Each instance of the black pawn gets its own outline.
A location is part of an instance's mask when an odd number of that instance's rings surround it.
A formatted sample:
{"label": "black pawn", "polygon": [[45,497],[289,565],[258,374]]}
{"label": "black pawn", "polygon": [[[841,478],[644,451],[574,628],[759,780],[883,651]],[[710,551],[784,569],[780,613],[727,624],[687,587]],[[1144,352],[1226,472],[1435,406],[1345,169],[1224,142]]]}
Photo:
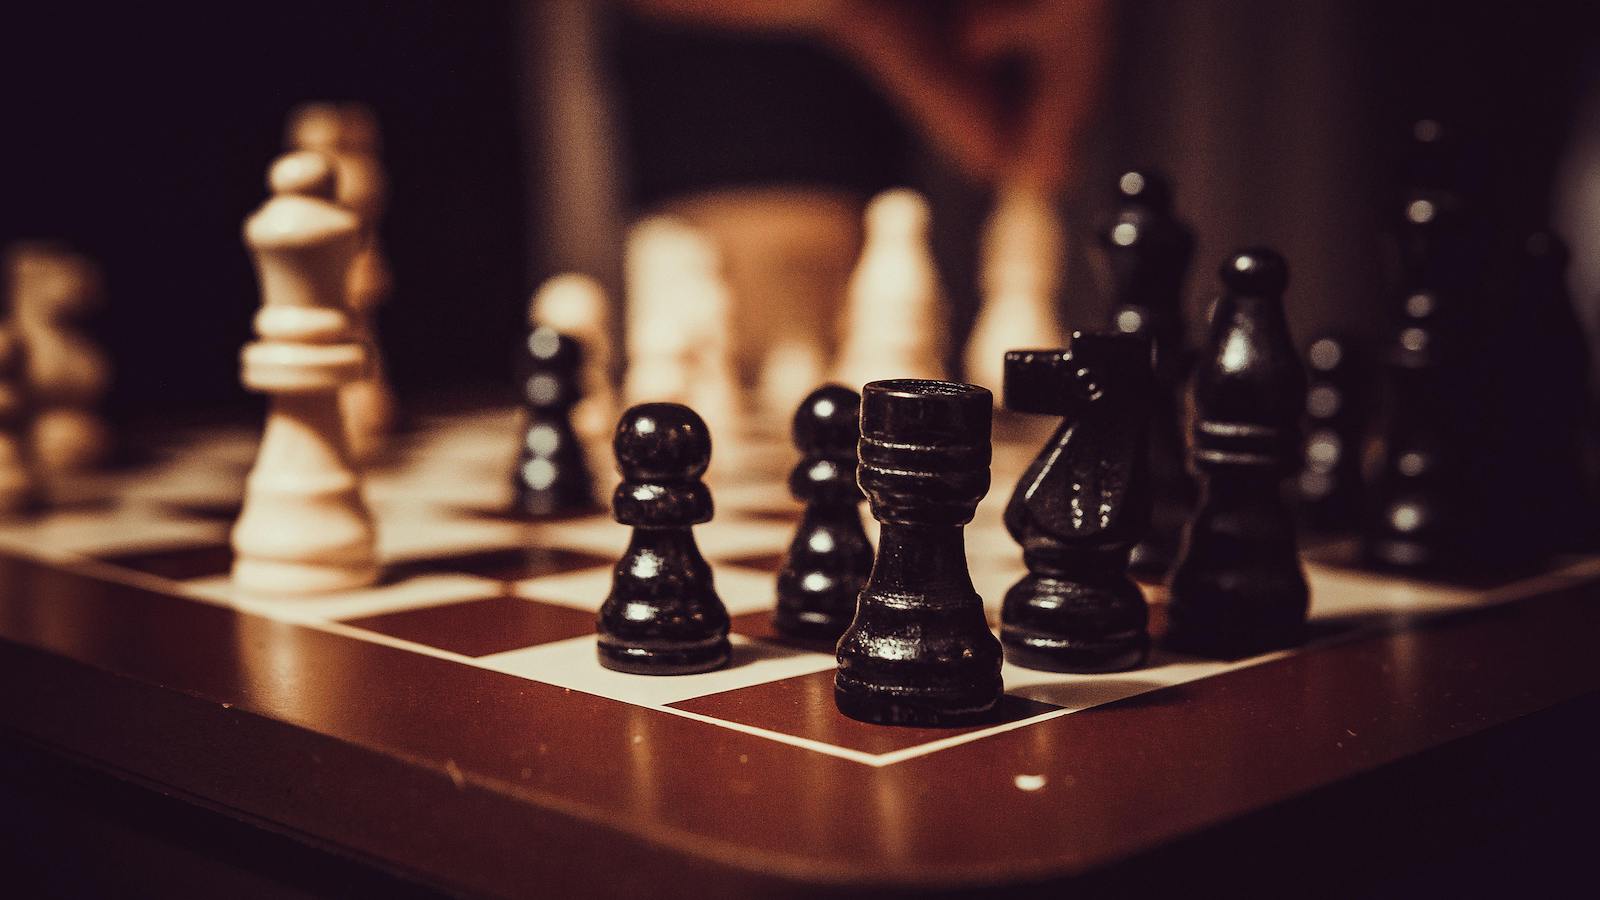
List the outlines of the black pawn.
{"label": "black pawn", "polygon": [[1330,335],[1318,338],[1309,345],[1306,356],[1310,378],[1306,398],[1306,432],[1301,455],[1301,469],[1294,486],[1300,520],[1309,531],[1327,535],[1347,533],[1359,529],[1363,510],[1362,445],[1367,425],[1366,368],[1362,363],[1356,342]]}
{"label": "black pawn", "polygon": [[595,509],[594,487],[581,444],[570,423],[571,408],[579,401],[579,374],[584,359],[580,342],[546,327],[536,327],[528,334],[521,366],[525,427],[513,479],[515,511],[538,519]]}
{"label": "black pawn", "polygon": [[704,672],[725,666],[730,659],[729,617],[715,590],[711,569],[698,550],[691,526],[712,520],[714,503],[702,479],[711,458],[711,439],[705,422],[688,407],[671,403],[646,403],[628,409],[618,421],[613,450],[623,479],[612,496],[615,520],[634,529],[630,544],[615,568],[611,591],[600,610],[597,623],[599,661],[607,668],[637,674],[668,675]]}
{"label": "black pawn", "polygon": [[1473,325],[1473,310],[1482,305],[1481,284],[1486,280],[1485,261],[1488,257],[1481,217],[1452,185],[1458,148],[1436,121],[1426,120],[1415,124],[1409,161],[1411,186],[1405,193],[1395,249],[1399,266],[1394,336],[1384,362],[1386,407],[1380,430],[1380,461],[1372,481],[1363,532],[1363,554],[1369,566],[1425,576],[1476,567],[1483,556],[1472,549],[1484,532],[1473,471],[1482,469],[1482,422],[1496,419],[1483,406],[1482,328]]}
{"label": "black pawn", "polygon": [[1183,526],[1194,505],[1198,490],[1187,468],[1180,399],[1194,360],[1185,338],[1183,291],[1195,244],[1193,232],[1174,216],[1172,192],[1165,178],[1150,170],[1134,170],[1123,173],[1116,182],[1116,213],[1100,232],[1099,241],[1108,270],[1112,300],[1109,327],[1114,332],[1145,336],[1154,348],[1156,388],[1150,408],[1150,455],[1152,492],[1154,499],[1152,526],[1133,552],[1130,565],[1138,575],[1159,580],[1165,577],[1175,558]]}
{"label": "black pawn", "polygon": [[1298,557],[1293,520],[1281,493],[1281,482],[1295,467],[1306,386],[1305,374],[1288,332],[1281,300],[1288,276],[1284,260],[1272,250],[1254,249],[1233,254],[1220,271],[1226,289],[1214,308],[1210,337],[1195,376],[1191,463],[1204,484],[1200,504],[1191,521],[1170,584],[1168,646],[1177,651],[1217,657],[1239,657],[1295,644],[1302,640],[1309,596]]}
{"label": "black pawn", "polygon": [[777,582],[778,603],[773,622],[779,631],[795,637],[836,642],[852,620],[858,597],[871,569],[874,554],[862,526],[859,507],[864,499],[855,477],[861,396],[853,390],[838,385],[825,385],[809,395],[795,413],[792,435],[803,457],[790,474],[789,485],[792,495],[806,506]]}
{"label": "black pawn", "polygon": [[982,719],[994,709],[1002,693],[1000,644],[987,627],[982,602],[971,582],[966,563],[963,530],[990,484],[992,396],[984,387],[940,381],[898,380],[868,383],[863,392],[858,480],[882,529],[874,564],[852,623],[839,642],[835,697],[838,708],[849,717],[874,723],[937,726],[962,724]]}
{"label": "black pawn", "polygon": [[1007,592],[1003,605],[1001,637],[1008,659],[1031,668],[1070,672],[1120,671],[1141,665],[1148,655],[1147,606],[1143,594],[1127,574],[1130,552],[1148,528],[1151,509],[1148,442],[1153,375],[1149,342],[1137,335],[1073,335],[1067,350],[1007,352],[1005,363],[1005,406],[1013,410],[1062,416],[1063,422],[1018,483],[1004,514],[1008,532],[1021,544],[1029,573]]}

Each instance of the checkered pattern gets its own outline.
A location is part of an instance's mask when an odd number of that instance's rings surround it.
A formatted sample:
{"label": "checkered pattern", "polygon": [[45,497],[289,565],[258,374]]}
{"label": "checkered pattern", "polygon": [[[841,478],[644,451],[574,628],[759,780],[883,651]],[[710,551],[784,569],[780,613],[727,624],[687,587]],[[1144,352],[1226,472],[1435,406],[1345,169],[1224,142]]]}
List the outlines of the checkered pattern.
{"label": "checkered pattern", "polygon": [[[1274,655],[1228,663],[1157,655],[1145,670],[1101,676],[1061,675],[1005,666],[1007,698],[995,722],[960,730],[883,728],[852,722],[835,712],[831,697],[832,649],[787,639],[771,629],[775,575],[800,511],[782,486],[794,454],[780,439],[753,436],[717,454],[710,476],[718,517],[695,531],[734,623],[732,666],[716,672],[672,678],[620,674],[599,667],[594,647],[593,616],[609,589],[612,565],[627,543],[628,531],[602,514],[534,525],[504,517],[517,421],[511,411],[493,410],[428,421],[399,441],[398,461],[370,472],[366,491],[377,518],[387,578],[378,586],[322,597],[290,599],[244,595],[230,585],[228,536],[257,440],[252,431],[200,431],[176,436],[145,465],[75,485],[49,511],[33,519],[0,526],[0,546],[88,569],[97,576],[159,589],[185,601],[213,603],[663,711],[869,764],[885,765],[1090,707],[1260,662]],[[1414,618],[1527,596],[1600,572],[1597,560],[1579,560],[1531,579],[1486,588],[1425,585],[1368,575],[1334,561],[1308,562],[1317,632],[1332,640],[1357,628],[1390,627]],[[1036,446],[1028,439],[996,446],[994,488],[968,530],[969,567],[994,620],[1005,589],[1024,573],[1017,549],[999,522],[1010,487]],[[610,461],[605,447],[595,447],[591,458]]]}

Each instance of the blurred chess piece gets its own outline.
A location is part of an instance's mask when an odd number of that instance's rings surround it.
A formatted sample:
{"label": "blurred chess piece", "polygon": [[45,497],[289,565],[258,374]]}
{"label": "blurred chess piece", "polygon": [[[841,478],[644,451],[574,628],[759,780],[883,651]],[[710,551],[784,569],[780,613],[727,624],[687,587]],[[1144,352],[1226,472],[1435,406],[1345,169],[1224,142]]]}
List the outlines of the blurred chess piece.
{"label": "blurred chess piece", "polygon": [[966,380],[998,392],[1002,387],[1005,355],[1008,351],[1058,347],[1064,344],[1057,303],[1064,252],[1064,230],[1059,215],[1043,192],[1025,185],[1009,185],[1001,188],[982,237],[982,304],[966,347],[965,372]]}
{"label": "blurred chess piece", "polygon": [[850,274],[860,255],[863,201],[847,193],[812,187],[738,187],[702,192],[675,199],[661,211],[689,222],[713,241],[722,258],[722,275],[729,287],[733,307],[729,317],[731,358],[740,384],[755,386],[755,406],[762,416],[756,421],[769,427],[775,436],[805,397],[824,380],[835,351],[838,319]]}
{"label": "blurred chess piece", "polygon": [[571,419],[575,431],[587,442],[603,440],[608,446],[619,414],[617,394],[611,380],[613,362],[610,306],[601,283],[591,277],[575,273],[564,273],[549,278],[540,286],[529,307],[530,325],[547,327],[581,342],[584,353],[584,362],[580,374],[582,398],[572,410]]}
{"label": "blurred chess piece", "polygon": [[731,295],[722,277],[720,252],[704,233],[680,219],[655,215],[638,222],[629,234],[625,263],[625,279],[628,293],[627,342],[629,364],[624,389],[629,402],[675,402],[691,406],[706,422],[715,434],[736,435],[741,392],[732,367],[729,323]]}
{"label": "blurred chess piece", "polygon": [[298,108],[290,116],[287,142],[290,149],[319,151],[333,160],[337,173],[336,202],[359,217],[362,241],[345,282],[345,294],[355,338],[369,345],[370,364],[365,375],[342,390],[340,398],[350,450],[356,460],[370,460],[381,451],[385,436],[395,427],[396,405],[376,342],[376,318],[378,309],[391,292],[392,278],[381,244],[379,226],[387,204],[387,181],[381,163],[381,135],[374,112],[363,104],[310,103]]}
{"label": "blurred chess piece", "polygon": [[11,516],[29,509],[37,499],[37,484],[25,425],[27,418],[27,386],[24,374],[24,347],[14,328],[8,324],[0,326],[0,516]]}
{"label": "blurred chess piece", "polygon": [[11,251],[10,267],[13,289],[13,311],[17,336],[26,346],[25,379],[34,410],[28,438],[33,456],[47,473],[81,471],[105,462],[112,449],[111,433],[97,409],[107,390],[111,367],[104,353],[77,324],[101,305],[102,281],[97,267],[84,257],[50,244],[23,244]]}
{"label": "blurred chess piece", "polygon": [[905,188],[880,193],[869,205],[865,217],[865,237],[861,259],[848,284],[845,326],[834,380],[857,390],[870,381],[886,379],[944,379],[944,350],[946,343],[945,311],[933,258],[928,242],[930,215],[928,203],[920,194]]}
{"label": "blurred chess piece", "polygon": [[246,346],[242,354],[242,379],[247,388],[270,395],[270,408],[257,460],[248,478],[242,512],[232,534],[235,584],[246,591],[275,594],[306,594],[371,585],[379,575],[372,518],[362,498],[360,480],[347,450],[340,412],[339,391],[363,376],[368,349],[358,338],[343,300],[343,287],[352,262],[364,239],[359,218],[334,202],[335,174],[331,161],[320,153],[304,151],[284,155],[273,165],[269,179],[274,195],[245,224],[245,239],[256,264],[263,304],[253,324],[261,339]]}
{"label": "blurred chess piece", "polygon": [[[769,413],[787,406],[797,406],[809,392],[826,380],[825,366],[818,345],[804,336],[778,340],[769,348],[756,389],[760,407]],[[801,400],[794,399],[798,391]]]}
{"label": "blurred chess piece", "polygon": [[1345,534],[1359,529],[1366,500],[1362,474],[1363,450],[1370,404],[1364,394],[1368,373],[1358,342],[1342,336],[1329,334],[1313,339],[1306,352],[1308,383],[1306,399],[1306,431],[1301,447],[1301,467],[1294,484],[1294,497],[1301,526],[1309,533],[1324,535]]}

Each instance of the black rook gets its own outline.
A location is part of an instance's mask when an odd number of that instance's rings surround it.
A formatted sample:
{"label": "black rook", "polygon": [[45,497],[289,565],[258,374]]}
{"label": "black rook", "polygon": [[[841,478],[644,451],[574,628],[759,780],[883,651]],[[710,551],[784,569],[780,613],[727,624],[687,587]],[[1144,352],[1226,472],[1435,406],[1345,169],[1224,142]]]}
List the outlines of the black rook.
{"label": "black rook", "polygon": [[994,709],[1002,693],[1000,644],[987,628],[982,603],[971,582],[966,563],[963,529],[990,485],[992,395],[983,387],[939,381],[893,380],[866,384],[862,404],[858,480],[882,529],[876,558],[853,622],[839,642],[835,694],[838,709],[854,718],[881,724],[954,725],[980,719]]}

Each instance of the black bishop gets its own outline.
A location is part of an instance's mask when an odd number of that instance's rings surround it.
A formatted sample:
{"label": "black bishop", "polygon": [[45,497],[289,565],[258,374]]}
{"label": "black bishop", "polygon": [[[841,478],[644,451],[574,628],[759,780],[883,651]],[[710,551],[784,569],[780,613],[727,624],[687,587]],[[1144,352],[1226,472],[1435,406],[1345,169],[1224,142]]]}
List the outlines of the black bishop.
{"label": "black bishop", "polygon": [[1233,254],[1220,269],[1225,289],[1213,312],[1210,337],[1195,373],[1191,461],[1203,484],[1200,504],[1190,522],[1171,580],[1167,646],[1177,651],[1215,657],[1239,657],[1292,645],[1302,639],[1309,595],[1298,556],[1293,519],[1282,493],[1282,481],[1296,465],[1307,378],[1286,326],[1282,300],[1288,273],[1282,257],[1268,249],[1250,249]]}

